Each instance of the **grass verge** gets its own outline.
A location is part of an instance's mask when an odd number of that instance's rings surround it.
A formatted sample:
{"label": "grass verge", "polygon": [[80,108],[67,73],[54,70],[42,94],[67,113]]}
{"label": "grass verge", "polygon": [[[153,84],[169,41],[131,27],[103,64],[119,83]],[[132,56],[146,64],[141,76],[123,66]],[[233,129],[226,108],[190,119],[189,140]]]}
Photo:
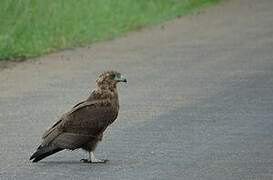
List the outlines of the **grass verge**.
{"label": "grass verge", "polygon": [[221,0],[47,0],[43,1],[31,0],[2,0],[0,3],[0,60],[23,59],[33,57],[60,49],[84,45],[99,41],[111,39],[121,35],[129,31],[148,25],[155,24],[185,14],[202,6],[212,4]]}

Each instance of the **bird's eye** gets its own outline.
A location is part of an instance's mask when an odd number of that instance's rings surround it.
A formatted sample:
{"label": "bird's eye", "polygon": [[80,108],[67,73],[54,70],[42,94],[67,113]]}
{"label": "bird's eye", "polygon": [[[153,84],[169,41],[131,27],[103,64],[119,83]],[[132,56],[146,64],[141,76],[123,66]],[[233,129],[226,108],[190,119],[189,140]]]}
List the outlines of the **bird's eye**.
{"label": "bird's eye", "polygon": [[115,74],[111,74],[110,77],[112,79],[114,79],[116,75]]}

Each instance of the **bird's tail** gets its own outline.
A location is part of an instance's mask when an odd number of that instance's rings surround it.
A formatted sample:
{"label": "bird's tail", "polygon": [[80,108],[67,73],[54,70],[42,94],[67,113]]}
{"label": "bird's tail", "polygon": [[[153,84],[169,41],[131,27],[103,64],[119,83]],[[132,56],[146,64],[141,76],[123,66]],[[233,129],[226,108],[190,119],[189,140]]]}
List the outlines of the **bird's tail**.
{"label": "bird's tail", "polygon": [[30,157],[30,160],[32,160],[32,162],[37,162],[49,156],[62,150],[63,150],[62,148],[51,146],[39,146],[35,153]]}

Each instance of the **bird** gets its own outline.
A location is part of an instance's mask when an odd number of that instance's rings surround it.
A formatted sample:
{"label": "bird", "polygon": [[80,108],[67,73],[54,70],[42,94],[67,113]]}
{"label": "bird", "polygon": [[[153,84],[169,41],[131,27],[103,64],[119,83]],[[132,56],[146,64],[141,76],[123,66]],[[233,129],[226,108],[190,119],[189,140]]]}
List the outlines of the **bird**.
{"label": "bird", "polygon": [[88,159],[81,159],[82,162],[87,163],[104,163],[108,161],[107,159],[97,159],[94,154],[94,150],[96,149],[97,145],[103,138],[103,133],[109,125],[111,125],[117,118],[119,110],[119,102],[117,88],[117,83],[122,82],[128,83],[124,75],[116,71],[111,70],[101,73],[96,81],[96,88],[91,93],[87,99],[75,105],[71,110],[66,113],[64,113],[58,121],[42,135],[42,141],[40,145],[30,158],[33,162],[37,162],[51,155],[66,149],[70,150],[83,149],[89,153]]}

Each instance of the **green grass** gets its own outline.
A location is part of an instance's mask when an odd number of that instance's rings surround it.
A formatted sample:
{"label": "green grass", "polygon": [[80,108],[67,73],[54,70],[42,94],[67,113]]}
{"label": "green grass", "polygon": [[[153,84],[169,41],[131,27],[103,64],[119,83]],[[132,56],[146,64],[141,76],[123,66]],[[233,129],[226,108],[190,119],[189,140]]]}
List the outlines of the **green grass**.
{"label": "green grass", "polygon": [[111,39],[133,30],[144,26],[158,23],[187,13],[202,6],[218,2],[219,0],[0,0],[0,60],[17,59],[21,59],[33,57],[60,49],[84,45],[99,41]]}

